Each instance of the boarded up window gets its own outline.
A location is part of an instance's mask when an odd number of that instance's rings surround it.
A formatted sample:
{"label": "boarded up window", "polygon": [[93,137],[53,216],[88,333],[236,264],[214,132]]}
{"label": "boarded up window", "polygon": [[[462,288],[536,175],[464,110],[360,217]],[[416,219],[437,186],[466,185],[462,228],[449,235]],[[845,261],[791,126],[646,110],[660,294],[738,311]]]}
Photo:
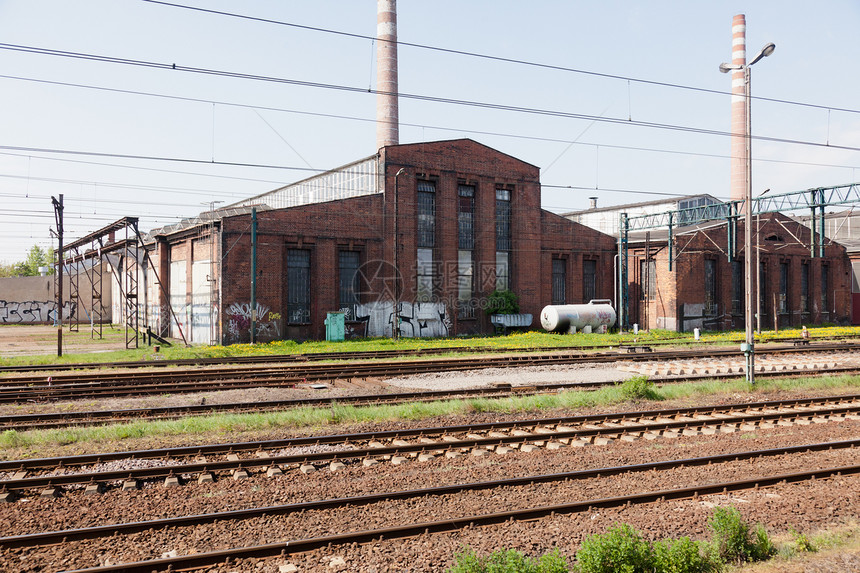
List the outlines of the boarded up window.
{"label": "boarded up window", "polygon": [[473,262],[471,250],[459,250],[458,255],[458,275],[457,279],[458,297],[458,314],[459,318],[473,318],[475,309],[472,303],[473,291]]}
{"label": "boarded up window", "polygon": [[417,291],[416,302],[431,302],[433,299],[434,273],[433,250],[428,248],[419,248],[417,251]]}
{"label": "boarded up window", "polygon": [[740,261],[732,261],[732,314],[742,316],[744,313],[744,309],[745,305],[743,304],[744,282],[743,263]]}

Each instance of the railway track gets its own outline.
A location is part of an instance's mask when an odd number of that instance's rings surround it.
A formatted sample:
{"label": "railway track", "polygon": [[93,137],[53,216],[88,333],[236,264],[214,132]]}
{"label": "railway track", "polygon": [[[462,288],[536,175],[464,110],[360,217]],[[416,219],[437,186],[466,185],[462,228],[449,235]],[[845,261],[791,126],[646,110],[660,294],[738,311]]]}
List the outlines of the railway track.
{"label": "railway track", "polygon": [[583,382],[579,383],[546,384],[515,387],[505,384],[483,388],[391,393],[292,399],[272,401],[192,405],[118,410],[103,410],[4,415],[0,416],[0,431],[43,429],[101,424],[121,423],[139,420],[167,420],[224,413],[272,412],[298,408],[329,407],[335,404],[358,406],[365,406],[475,398],[500,398],[558,392],[568,390],[599,387],[613,382]]}
{"label": "railway track", "polygon": [[[660,361],[701,358],[725,358],[741,356],[737,350],[724,348],[636,352],[564,353],[492,356],[468,358],[425,359],[406,361],[373,361],[342,363],[323,363],[291,365],[193,369],[163,371],[91,372],[75,374],[13,376],[0,379],[0,403],[133,396],[157,393],[188,393],[220,389],[245,388],[264,385],[269,386],[289,387],[303,382],[393,377],[422,373],[460,371],[491,368],[583,364],[606,364],[620,361]],[[780,354],[801,356],[807,352],[851,352],[860,348],[856,343],[839,343],[814,346],[810,348],[776,347],[759,351],[760,357]]]}
{"label": "railway track", "polygon": [[579,480],[653,471],[661,471],[682,467],[701,466],[769,457],[856,448],[860,446],[860,439],[831,442],[825,442],[697,457],[556,473],[448,485],[304,502],[183,516],[161,519],[12,536],[0,537],[0,548],[35,547],[56,543],[123,535],[141,531],[190,526],[219,521],[229,521],[318,510],[328,510],[339,507],[363,505],[396,499],[400,500],[426,496],[435,496],[497,488]]}
{"label": "railway track", "polygon": [[[464,514],[437,520],[337,533],[266,544],[202,552],[74,570],[70,573],[139,572],[189,570],[223,564],[229,566],[242,560],[279,556],[284,557],[325,548],[330,551],[333,547],[378,543],[510,523],[516,521],[533,521],[567,514],[588,513],[601,509],[660,504],[680,500],[697,500],[709,495],[718,495],[860,474],[860,465],[853,464],[802,471],[755,476],[750,479],[714,482],[685,487],[654,490],[610,497],[601,497],[559,504],[531,506],[506,511]],[[510,487],[531,483],[514,480],[497,481],[400,492],[345,499],[335,499],[283,507],[257,508],[247,511],[181,517],[175,520],[119,524],[115,533],[106,528],[90,528],[2,538],[0,544],[7,547],[38,547],[50,543],[65,543],[111,535],[111,542],[115,544],[116,535],[174,527],[195,526],[217,520],[232,520],[275,515],[278,511],[300,512],[309,508],[324,510],[344,504],[361,505],[420,496],[437,496],[449,493],[461,494],[469,490]],[[624,466],[601,468],[602,474],[583,472],[579,475],[531,476],[532,480],[562,479],[568,481],[600,475],[658,470],[657,466],[647,468],[643,466]],[[699,458],[667,462],[676,467],[685,461],[690,464],[712,464],[727,460]],[[759,452],[745,452],[737,455],[752,455],[759,459],[770,454]],[[782,455],[789,452],[783,451],[772,455]]]}
{"label": "railway track", "polygon": [[[573,352],[621,349],[623,351],[645,347],[678,346],[694,344],[700,347],[708,343],[685,340],[658,340],[640,344],[634,339],[612,344],[521,348],[509,347],[479,347],[457,346],[414,349],[305,353],[223,357],[202,357],[183,359],[163,359],[159,357],[148,360],[113,362],[93,362],[54,364],[8,365],[0,369],[0,373],[60,371],[122,368],[128,369],[194,366],[219,366],[229,364],[247,365],[277,363],[297,363],[323,361],[346,361],[420,357],[451,353],[470,353],[495,354]],[[812,342],[828,344],[856,340],[855,336],[837,336],[835,337],[815,337]],[[760,341],[759,344],[769,344],[790,347],[794,341],[774,339]]]}
{"label": "railway track", "polygon": [[60,496],[64,487],[87,487],[100,492],[107,487],[138,488],[143,480],[164,480],[165,485],[178,485],[184,480],[211,481],[224,474],[239,480],[255,470],[275,477],[286,471],[311,472],[326,464],[335,471],[345,463],[362,463],[369,467],[383,461],[398,465],[412,460],[425,461],[442,455],[453,458],[465,455],[485,455],[489,453],[528,452],[538,448],[554,449],[589,445],[604,445],[616,440],[658,439],[688,435],[728,433],[860,418],[860,395],[758,402],[754,403],[654,410],[600,415],[547,418],[353,434],[291,438],[287,439],[37,459],[2,461],[0,469],[7,477],[0,481],[0,500],[11,501],[23,491],[41,491],[42,497]]}
{"label": "railway track", "polygon": [[[501,382],[488,387],[431,391],[385,393],[254,402],[207,404],[114,410],[71,411],[0,415],[0,431],[11,430],[22,431],[80,426],[104,425],[143,420],[172,420],[189,417],[213,415],[220,413],[249,413],[282,411],[299,408],[330,407],[334,404],[357,406],[370,406],[478,398],[489,399],[583,390],[615,385],[621,381],[582,381],[567,383],[545,383],[515,386]],[[820,376],[860,373],[860,366],[835,367],[825,368],[808,368],[756,373],[758,379],[805,376]],[[732,371],[712,373],[652,376],[648,379],[657,384],[677,383],[699,380],[737,379],[739,373]],[[258,387],[262,381],[256,380],[247,387]],[[212,387],[208,386],[203,391],[211,391]],[[277,386],[277,379],[272,386]]]}

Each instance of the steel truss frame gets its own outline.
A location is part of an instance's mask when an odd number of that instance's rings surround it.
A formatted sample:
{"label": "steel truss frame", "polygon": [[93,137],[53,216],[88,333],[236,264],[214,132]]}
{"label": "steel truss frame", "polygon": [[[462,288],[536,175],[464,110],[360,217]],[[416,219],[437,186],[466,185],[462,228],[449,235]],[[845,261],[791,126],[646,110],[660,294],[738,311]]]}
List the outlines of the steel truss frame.
{"label": "steel truss frame", "polygon": [[[82,238],[65,245],[57,255],[58,259],[63,262],[65,268],[74,269],[77,275],[82,268],[90,280],[92,291],[92,319],[93,330],[92,337],[102,338],[101,318],[105,310],[102,299],[103,285],[101,272],[95,277],[96,259],[99,265],[108,264],[125,301],[123,309],[125,329],[126,348],[137,348],[139,344],[139,324],[141,313],[138,293],[139,281],[138,273],[142,273],[142,259],[146,260],[160,289],[166,294],[166,288],[160,279],[147,250],[143,245],[143,238],[138,227],[138,217],[125,217],[109,225]],[[168,311],[173,319],[184,344],[188,344],[179,322],[172,308],[168,305]],[[106,245],[104,239],[119,231],[125,231],[125,238]],[[114,265],[108,255],[120,252],[118,265]],[[148,319],[144,308],[143,313],[144,322]],[[92,261],[87,270],[87,261]],[[77,282],[73,290],[77,292]],[[97,300],[99,309],[95,310]]]}

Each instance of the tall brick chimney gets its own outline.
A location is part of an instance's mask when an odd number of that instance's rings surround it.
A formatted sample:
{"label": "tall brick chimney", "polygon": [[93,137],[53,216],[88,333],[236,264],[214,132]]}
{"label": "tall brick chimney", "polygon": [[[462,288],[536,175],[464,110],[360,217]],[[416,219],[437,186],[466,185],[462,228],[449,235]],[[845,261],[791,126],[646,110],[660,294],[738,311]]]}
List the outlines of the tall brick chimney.
{"label": "tall brick chimney", "polygon": [[[731,164],[730,195],[732,200],[744,200],[746,191],[748,172],[747,166],[748,156],[748,149],[746,139],[746,128],[747,124],[744,76],[744,70],[736,70],[731,73],[732,83],[731,112]],[[734,15],[732,26],[732,64],[746,66],[745,31],[746,33],[745,14]]]}
{"label": "tall brick chimney", "polygon": [[399,144],[398,79],[396,13],[396,0],[378,0],[377,33],[377,149],[386,146]]}

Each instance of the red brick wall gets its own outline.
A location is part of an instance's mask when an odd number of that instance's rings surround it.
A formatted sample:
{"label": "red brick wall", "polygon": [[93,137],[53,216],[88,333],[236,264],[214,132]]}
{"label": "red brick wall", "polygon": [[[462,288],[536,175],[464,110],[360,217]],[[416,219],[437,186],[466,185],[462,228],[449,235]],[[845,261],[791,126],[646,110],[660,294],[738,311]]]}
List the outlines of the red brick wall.
{"label": "red brick wall", "polygon": [[[398,197],[398,264],[404,277],[403,300],[414,301],[416,293],[416,274],[415,270],[417,220],[416,199],[418,179],[434,180],[436,184],[436,245],[433,259],[438,261],[442,275],[436,297],[447,305],[453,328],[452,334],[465,334],[491,331],[491,323],[480,305],[495,288],[496,245],[495,230],[495,194],[498,187],[510,188],[512,216],[511,289],[521,297],[521,312],[538,315],[540,281],[531,253],[539,253],[540,233],[540,193],[538,168],[470,140],[454,140],[434,143],[402,145],[382,148],[381,155],[385,170],[386,189],[393,190],[395,186],[395,175],[401,168],[406,170],[398,179]],[[460,183],[475,186],[474,233],[475,237],[473,290],[477,306],[473,318],[459,319],[455,307],[457,296],[458,227],[458,187]],[[386,196],[386,227],[393,234],[394,193]],[[391,253],[392,244],[386,244],[386,253]]]}
{"label": "red brick wall", "polygon": [[[382,195],[375,195],[257,213],[257,264],[256,303],[269,309],[267,315],[259,318],[272,323],[273,338],[310,339],[325,338],[325,314],[339,309],[338,250],[359,250],[362,262],[380,259],[381,253]],[[222,222],[222,243],[225,253],[222,262],[222,320],[226,327],[222,337],[227,342],[237,342],[230,335],[229,327],[230,317],[227,313],[231,304],[246,304],[250,302],[251,286],[251,215],[227,217]],[[305,249],[310,252],[311,270],[311,320],[309,324],[290,324],[287,315],[287,252],[291,249]],[[247,342],[249,333],[245,330],[238,338]]]}
{"label": "red brick wall", "polygon": [[[779,264],[782,260],[789,263],[788,313],[779,317],[779,327],[797,327],[803,324],[848,322],[850,312],[850,266],[844,246],[832,244],[826,246],[824,259],[811,257],[810,250],[811,233],[809,229],[783,215],[773,214],[760,217],[760,259],[768,269],[761,283],[767,294],[767,306],[762,308],[762,329],[773,330],[773,293],[779,292],[780,282]],[[657,299],[649,303],[646,318],[645,304],[640,298],[640,262],[644,257],[643,243],[639,242],[630,251],[629,278],[630,323],[637,323],[644,328],[666,327],[658,322],[659,317],[677,320],[681,319],[682,305],[698,305],[704,303],[705,258],[716,260],[717,311],[716,322],[709,322],[705,328],[725,329],[744,328],[745,298],[740,299],[741,312],[732,313],[732,266],[728,259],[726,226],[722,225],[695,233],[676,236],[674,270],[668,271],[668,253],[665,240],[652,244],[652,254],[657,266]],[[809,263],[809,313],[801,313],[801,264]],[[829,267],[828,312],[821,308],[821,265]],[[737,257],[743,273],[745,252],[743,241],[743,221],[738,224],[739,243]],[[765,238],[779,236],[782,241],[770,241]],[[753,261],[753,289],[755,289],[755,261]],[[753,232],[753,249],[756,243],[754,227]]]}
{"label": "red brick wall", "polygon": [[583,289],[583,261],[588,258],[596,261],[596,281],[595,290],[597,299],[614,299],[614,258],[617,251],[615,238],[555,214],[542,210],[541,224],[542,234],[540,245],[540,252],[528,257],[532,261],[528,272],[540,277],[540,294],[536,302],[538,306],[534,316],[545,306],[551,304],[552,296],[552,258],[559,258],[565,260],[566,276],[566,304],[584,304],[589,302],[585,297]]}
{"label": "red brick wall", "polygon": [[[533,314],[533,327],[539,327],[538,316],[543,306],[550,303],[552,255],[567,256],[569,301],[582,301],[582,259],[593,256],[598,262],[597,297],[611,299],[613,288],[612,270],[615,239],[540,209],[539,168],[467,139],[385,147],[380,152],[380,174],[385,193],[292,208],[258,212],[258,262],[256,302],[267,313],[257,319],[267,323],[267,338],[324,339],[326,312],[339,309],[338,250],[359,250],[362,263],[378,261],[382,272],[367,285],[367,298],[393,299],[394,286],[390,276],[397,248],[397,264],[402,280],[398,299],[406,303],[416,300],[417,180],[426,178],[436,182],[436,246],[433,253],[439,271],[435,298],[446,305],[450,335],[493,331],[483,308],[476,309],[474,318],[459,319],[456,312],[458,243],[458,183],[475,185],[474,297],[478,305],[495,289],[496,242],[495,197],[498,186],[511,189],[512,226],[511,287],[520,297],[521,312]],[[229,343],[249,340],[249,329],[230,314],[232,305],[247,305],[250,301],[250,218],[249,214],[222,219],[221,306],[222,340]],[[297,248],[311,251],[311,318],[309,324],[290,324],[287,315],[287,250]]]}

